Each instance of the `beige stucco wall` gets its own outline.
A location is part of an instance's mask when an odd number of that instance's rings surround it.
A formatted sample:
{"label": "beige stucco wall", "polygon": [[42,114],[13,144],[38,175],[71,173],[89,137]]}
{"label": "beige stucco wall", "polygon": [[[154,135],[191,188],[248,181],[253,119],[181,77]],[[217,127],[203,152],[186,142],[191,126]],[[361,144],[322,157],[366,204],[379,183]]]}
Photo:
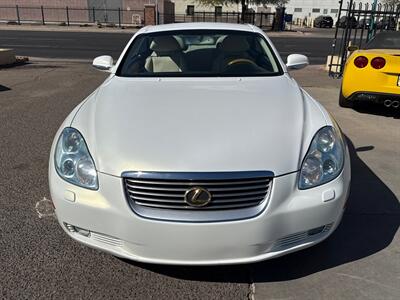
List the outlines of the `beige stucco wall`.
{"label": "beige stucco wall", "polygon": [[87,0],[0,0],[0,6],[5,7],[18,5],[21,7],[40,7],[41,5],[45,7],[63,7],[63,8],[67,6],[77,8],[86,8],[87,6]]}
{"label": "beige stucco wall", "polygon": [[[40,22],[42,19],[40,6],[44,7],[45,21],[62,22],[66,22],[66,14],[65,7],[67,6],[71,8],[87,9],[87,0],[0,0],[0,6],[3,7],[0,11],[0,19],[2,20],[17,21],[16,5],[19,5],[19,16],[22,21],[36,21]],[[88,22],[88,12],[84,10],[71,10],[69,16],[71,22]],[[61,9],[49,9],[47,8],[63,8]]]}

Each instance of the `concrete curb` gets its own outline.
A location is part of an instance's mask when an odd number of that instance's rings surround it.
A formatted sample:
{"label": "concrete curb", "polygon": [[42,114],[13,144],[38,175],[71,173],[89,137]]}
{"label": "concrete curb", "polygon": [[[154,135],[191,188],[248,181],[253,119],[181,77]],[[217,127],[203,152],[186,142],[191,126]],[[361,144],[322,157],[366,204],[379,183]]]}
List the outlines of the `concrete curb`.
{"label": "concrete curb", "polygon": [[134,28],[128,28],[124,29],[116,28],[106,28],[108,27],[99,28],[95,26],[85,27],[81,27],[77,25],[68,26],[46,25],[12,25],[0,24],[0,30],[25,31],[29,31],[62,32],[85,32],[108,33],[123,33],[132,34],[136,33],[140,29]]}
{"label": "concrete curb", "polygon": [[50,63],[77,63],[90,64],[94,61],[91,59],[77,59],[59,58],[55,58],[37,57],[30,57],[29,60],[30,62],[35,63],[49,62]]}
{"label": "concrete curb", "polygon": [[16,58],[15,53],[13,49],[0,49],[0,66],[6,65],[10,65],[15,63],[16,62]]}

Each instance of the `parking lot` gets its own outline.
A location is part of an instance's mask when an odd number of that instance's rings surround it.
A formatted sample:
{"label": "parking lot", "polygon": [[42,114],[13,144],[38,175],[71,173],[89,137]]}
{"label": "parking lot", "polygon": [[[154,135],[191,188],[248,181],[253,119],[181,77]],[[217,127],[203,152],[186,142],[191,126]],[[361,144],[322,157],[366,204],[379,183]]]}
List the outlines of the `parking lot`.
{"label": "parking lot", "polygon": [[71,239],[62,230],[43,198],[50,199],[47,172],[50,147],[58,127],[71,110],[103,81],[106,75],[91,68],[90,64],[55,60],[44,60],[13,68],[0,69],[0,167],[0,296],[6,299],[35,298],[62,298],[119,299],[123,298],[144,299],[374,299],[400,299],[400,235],[398,231],[400,223],[400,112],[373,106],[362,106],[356,110],[339,108],[337,103],[340,81],[329,78],[319,65],[292,73],[309,93],[321,102],[336,119],[347,136],[352,158],[352,186],[347,208],[341,225],[329,239],[318,246],[280,258],[256,264],[218,267],[181,267],[149,265],[125,261],[80,245]]}

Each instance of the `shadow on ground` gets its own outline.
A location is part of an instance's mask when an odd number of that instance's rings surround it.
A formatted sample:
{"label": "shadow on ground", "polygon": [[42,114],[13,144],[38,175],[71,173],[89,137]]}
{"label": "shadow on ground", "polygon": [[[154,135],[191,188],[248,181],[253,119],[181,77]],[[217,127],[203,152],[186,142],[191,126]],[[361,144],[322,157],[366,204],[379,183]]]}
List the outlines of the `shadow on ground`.
{"label": "shadow on ground", "polygon": [[21,70],[30,69],[63,69],[67,67],[60,65],[46,64],[45,62],[39,63],[41,64],[34,62],[25,62],[25,63],[18,65],[14,66],[18,69],[23,69]]}
{"label": "shadow on ground", "polygon": [[[207,267],[191,267],[152,265],[127,261],[127,262],[148,270],[172,277],[188,280],[220,282],[236,282],[240,283],[285,281],[299,278],[361,259],[377,253],[388,246],[393,239],[400,224],[400,206],[398,200],[391,190],[378,178],[358,156],[356,151],[372,151],[374,146],[366,146],[355,149],[352,142],[348,139],[352,165],[352,186],[345,214],[341,224],[329,239],[314,247],[279,258],[259,263],[246,265]],[[210,243],[213,241],[204,241]]]}
{"label": "shadow on ground", "polygon": [[4,86],[0,84],[0,92],[12,90],[8,87]]}

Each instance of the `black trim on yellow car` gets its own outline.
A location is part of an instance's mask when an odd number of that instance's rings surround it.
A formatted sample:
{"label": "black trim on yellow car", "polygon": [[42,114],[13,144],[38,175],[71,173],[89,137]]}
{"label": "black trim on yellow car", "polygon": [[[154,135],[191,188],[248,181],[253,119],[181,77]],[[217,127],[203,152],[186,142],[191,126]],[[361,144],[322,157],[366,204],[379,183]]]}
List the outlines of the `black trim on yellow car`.
{"label": "black trim on yellow car", "polygon": [[341,91],[340,93],[339,104],[342,107],[353,107],[355,103],[360,102],[364,102],[375,103],[384,105],[388,107],[392,105],[388,105],[389,101],[391,102],[396,101],[400,102],[400,94],[392,94],[372,92],[359,92],[353,93],[350,97],[346,98],[343,95]]}

